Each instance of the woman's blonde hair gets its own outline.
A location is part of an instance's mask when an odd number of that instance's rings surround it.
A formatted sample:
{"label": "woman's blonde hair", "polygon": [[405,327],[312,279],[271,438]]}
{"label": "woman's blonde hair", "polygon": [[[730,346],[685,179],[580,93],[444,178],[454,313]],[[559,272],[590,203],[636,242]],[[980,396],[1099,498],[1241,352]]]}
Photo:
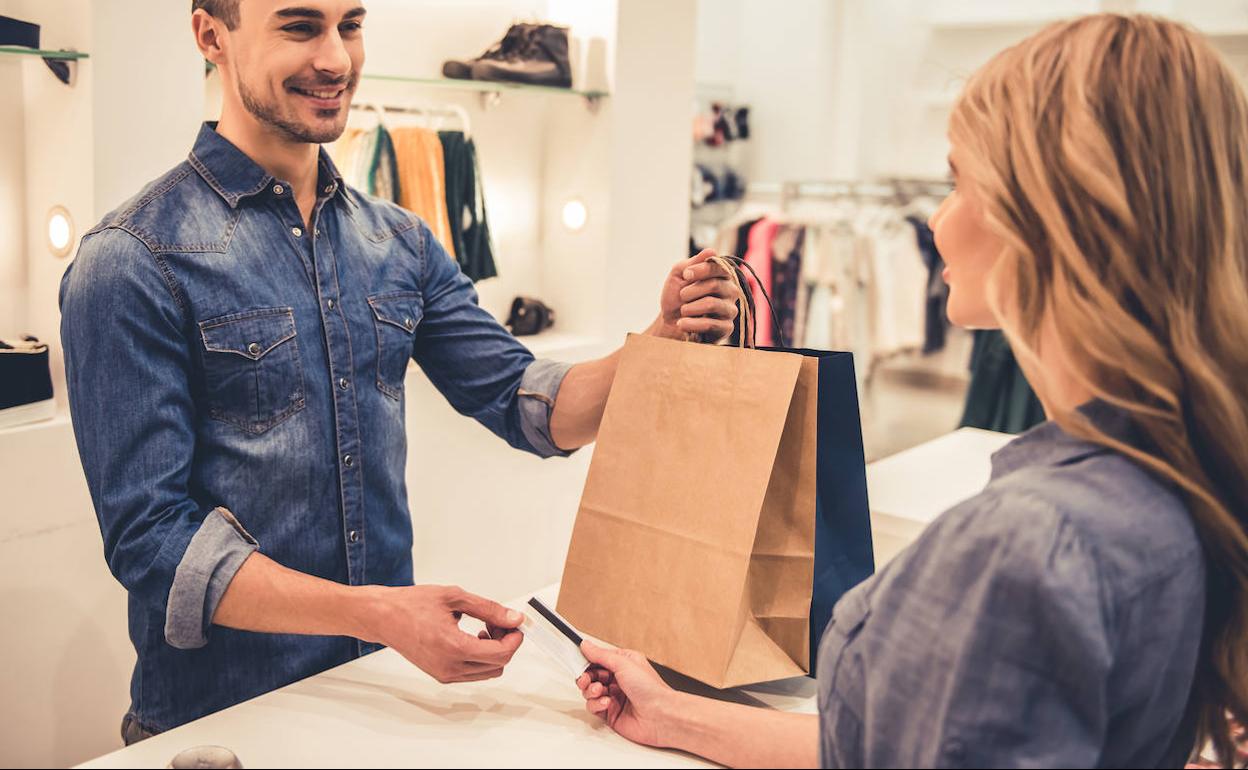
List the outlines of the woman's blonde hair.
{"label": "woman's blonde hair", "polygon": [[959,174],[976,188],[990,226],[1006,244],[990,278],[990,300],[1041,397],[1046,385],[1035,363],[1042,340],[1058,340],[1071,374],[1096,397],[1130,412],[1147,448],[1129,446],[1102,432],[1069,404],[1052,415],[1068,432],[1117,449],[1174,486],[1184,498],[1206,554],[1208,582],[1201,653],[1184,723],[1196,732],[1198,747],[1211,740],[1221,762],[1230,767],[1235,756],[1229,716],[1248,724],[1248,225],[1248,105],[1235,75],[1200,35],[1179,24],[1152,17],[1103,14],[1055,24],[1002,53],[972,77],[951,114],[950,139],[959,150]]}

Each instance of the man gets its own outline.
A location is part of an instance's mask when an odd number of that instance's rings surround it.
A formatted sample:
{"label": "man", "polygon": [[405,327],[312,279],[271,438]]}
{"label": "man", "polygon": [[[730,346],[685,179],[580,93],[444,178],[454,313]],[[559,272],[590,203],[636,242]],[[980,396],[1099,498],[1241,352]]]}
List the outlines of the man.
{"label": "man", "polygon": [[[220,123],[203,127],[189,158],[88,232],[61,285],[62,330],[74,428],[111,570],[129,591],[129,628],[138,656],[123,733],[129,743],[388,645],[443,683],[497,677],[520,643],[519,614],[456,588],[412,585],[411,527],[404,482],[403,379],[412,357],[457,410],[472,416],[517,448],[544,456],[563,455],[595,438],[619,354],[573,367],[536,359],[478,306],[471,284],[421,221],[397,207],[348,189],[320,145],[341,135],[364,60],[362,6],[346,0],[194,0],[192,20],[198,47],[220,70],[226,94]],[[735,316],[734,291],[706,254],[677,264],[662,287],[660,316],[646,333],[676,338],[692,332],[712,340],[728,334]],[[480,619],[490,628],[477,639],[457,628],[461,613]]]}

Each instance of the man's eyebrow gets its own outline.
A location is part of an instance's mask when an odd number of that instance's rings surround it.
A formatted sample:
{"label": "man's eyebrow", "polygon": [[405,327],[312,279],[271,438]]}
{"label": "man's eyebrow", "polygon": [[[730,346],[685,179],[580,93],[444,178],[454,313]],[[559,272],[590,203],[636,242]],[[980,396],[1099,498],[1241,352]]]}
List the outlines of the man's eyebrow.
{"label": "man's eyebrow", "polygon": [[[282,19],[299,18],[308,18],[321,20],[325,20],[325,14],[318,9],[305,7],[299,7],[295,6],[281,9],[275,12],[275,16]],[[351,20],[362,18],[367,12],[364,7],[360,6],[347,12],[344,16],[344,20]]]}

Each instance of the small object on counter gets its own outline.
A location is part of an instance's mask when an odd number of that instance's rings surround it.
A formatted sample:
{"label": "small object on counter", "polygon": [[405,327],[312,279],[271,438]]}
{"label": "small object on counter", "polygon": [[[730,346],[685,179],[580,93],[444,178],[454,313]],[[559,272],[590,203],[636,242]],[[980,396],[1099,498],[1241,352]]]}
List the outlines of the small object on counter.
{"label": "small object on counter", "polygon": [[214,768],[235,769],[241,770],[243,766],[235,754],[227,748],[216,746],[197,746],[182,751],[172,759],[168,767],[178,769]]}
{"label": "small object on counter", "polygon": [[0,429],[53,418],[56,413],[49,363],[49,347],[32,336],[26,336],[19,340],[0,340]]}
{"label": "small object on counter", "polygon": [[535,335],[553,326],[556,319],[556,312],[539,300],[525,297],[517,297],[512,304],[509,317],[506,325],[515,337]]}
{"label": "small object on counter", "polygon": [[576,679],[591,665],[579,649],[583,638],[570,624],[537,598],[533,597],[528,600],[528,606],[537,613],[526,613],[520,628],[524,635]]}

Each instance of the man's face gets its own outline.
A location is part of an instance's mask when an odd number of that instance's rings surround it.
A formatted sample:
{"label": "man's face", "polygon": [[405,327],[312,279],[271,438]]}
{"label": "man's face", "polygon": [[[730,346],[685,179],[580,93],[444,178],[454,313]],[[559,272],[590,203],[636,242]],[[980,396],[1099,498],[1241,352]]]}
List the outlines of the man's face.
{"label": "man's face", "polygon": [[229,59],[242,105],[257,120],[295,142],[320,144],[335,141],[344,131],[351,102],[364,61],[363,22],[365,11],[358,0],[241,0],[238,27],[229,33]]}

